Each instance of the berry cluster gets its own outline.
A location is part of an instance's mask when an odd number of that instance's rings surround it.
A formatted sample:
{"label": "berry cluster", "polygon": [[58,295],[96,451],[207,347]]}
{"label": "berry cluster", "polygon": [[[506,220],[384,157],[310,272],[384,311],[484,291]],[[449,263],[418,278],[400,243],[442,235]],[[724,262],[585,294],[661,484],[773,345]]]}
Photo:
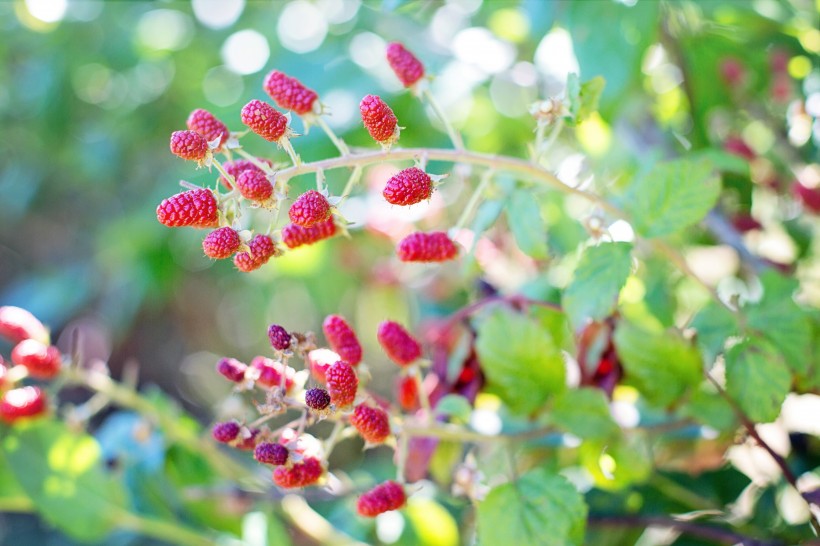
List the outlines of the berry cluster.
{"label": "berry cluster", "polygon": [[0,421],[10,424],[22,419],[36,417],[45,413],[48,408],[46,394],[37,386],[19,386],[19,382],[26,377],[43,380],[51,380],[59,374],[62,366],[62,356],[58,348],[50,344],[50,334],[43,324],[29,312],[21,308],[12,306],[2,306],[0,310],[0,337],[12,342],[14,346],[11,352],[11,362],[15,367],[8,369],[0,355]]}
{"label": "berry cluster", "polygon": [[[213,188],[199,188],[183,182],[189,189],[163,200],[156,209],[158,222],[170,227],[190,227],[214,230],[205,236],[202,246],[204,254],[213,259],[232,258],[238,271],[249,272],[255,270],[286,251],[313,244],[345,232],[346,222],[335,206],[347,196],[331,197],[320,169],[313,169],[317,177],[317,189],[306,191],[293,200],[288,209],[289,224],[276,226],[279,211],[287,201],[290,185],[287,165],[248,155],[240,146],[239,138],[249,131],[231,133],[226,124],[207,110],[195,109],[187,118],[187,130],[176,131],[171,135],[170,146],[172,153],[183,159],[196,162],[199,167],[215,168],[220,176]],[[284,149],[297,169],[302,165],[289,140],[296,135],[290,127],[291,115],[300,116],[305,126],[317,124],[327,131],[344,156],[348,153],[346,145],[335,137],[320,117],[326,113],[317,92],[278,70],[273,70],[264,79],[263,90],[284,113],[263,100],[253,99],[242,107],[239,118],[248,130]],[[388,203],[400,206],[411,206],[431,198],[435,182],[443,177],[428,174],[420,164],[403,170],[386,181],[382,196]],[[400,261],[436,262],[454,259],[458,254],[457,247],[445,232],[419,233],[412,234],[398,245],[397,254]],[[373,139],[387,152],[398,141],[401,128],[390,106],[379,96],[367,95],[360,102],[362,123]],[[404,87],[416,90],[425,73],[423,64],[399,43],[391,43],[386,50],[386,58]],[[248,223],[243,217],[251,209],[270,210],[274,219],[261,234],[247,228]]]}
{"label": "berry cluster", "polygon": [[[365,370],[362,347],[355,331],[344,317],[330,314],[322,324],[328,347],[317,347],[316,335],[288,332],[282,325],[272,324],[267,330],[274,357],[257,356],[247,365],[234,358],[223,358],[217,364],[217,372],[235,385],[236,392],[247,391],[264,394],[264,402],[255,402],[258,416],[250,423],[232,420],[216,423],[212,431],[213,440],[237,449],[252,451],[257,462],[273,467],[272,481],[279,487],[289,489],[321,484],[327,472],[327,460],[337,438],[345,436],[345,429],[361,437],[367,446],[393,445],[389,403],[369,393],[364,386],[369,375]],[[423,364],[421,343],[399,323],[385,320],[378,328],[377,338],[386,355],[401,368],[401,386],[397,406],[414,412],[418,405],[420,369]],[[361,515],[371,517],[386,511],[401,508],[405,502],[405,487],[389,480],[360,497],[357,510]],[[307,431],[312,425],[323,420],[336,422],[336,431],[323,443]],[[301,411],[301,417],[272,431],[264,424],[290,410]],[[298,371],[289,363],[301,359],[304,368]]]}

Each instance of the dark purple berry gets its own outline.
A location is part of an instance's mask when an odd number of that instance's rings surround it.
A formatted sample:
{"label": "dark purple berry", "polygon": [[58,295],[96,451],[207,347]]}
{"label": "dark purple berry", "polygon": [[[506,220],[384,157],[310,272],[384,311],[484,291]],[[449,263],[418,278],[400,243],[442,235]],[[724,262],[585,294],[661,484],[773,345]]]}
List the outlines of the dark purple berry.
{"label": "dark purple berry", "polygon": [[239,434],[240,430],[240,426],[238,423],[231,421],[232,422],[217,423],[213,428],[212,435],[215,440],[222,443],[228,443],[234,440]]}
{"label": "dark purple berry", "polygon": [[270,442],[264,442],[257,445],[254,452],[254,457],[258,462],[273,465],[282,465],[286,463],[289,455],[289,451],[284,445]]}
{"label": "dark purple berry", "polygon": [[331,399],[329,394],[326,390],[319,388],[311,388],[305,392],[305,402],[308,407],[314,410],[320,411],[325,409],[330,405]]}
{"label": "dark purple berry", "polygon": [[232,358],[222,358],[217,365],[217,372],[232,382],[240,382],[244,380],[244,377],[247,367],[244,363]]}
{"label": "dark purple berry", "polygon": [[282,326],[275,324],[271,324],[268,330],[268,334],[272,347],[277,350],[282,351],[286,350],[290,347],[291,341],[291,336]]}

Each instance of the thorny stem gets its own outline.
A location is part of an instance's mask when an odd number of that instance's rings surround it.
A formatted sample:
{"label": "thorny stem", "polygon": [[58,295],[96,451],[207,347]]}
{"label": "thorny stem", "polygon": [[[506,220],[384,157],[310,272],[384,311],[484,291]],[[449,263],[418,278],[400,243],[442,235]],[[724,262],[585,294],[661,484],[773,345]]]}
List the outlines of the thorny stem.
{"label": "thorny stem", "polygon": [[489,169],[483,174],[479,183],[475,189],[458,220],[452,230],[452,232],[456,232],[461,229],[472,214],[480,199],[485,189],[491,180],[494,174],[493,170]]}
{"label": "thorny stem", "polygon": [[267,174],[273,174],[273,171],[270,166],[260,161],[254,156],[250,154],[240,147],[236,149],[237,154],[249,161],[255,166]]}
{"label": "thorny stem", "polygon": [[588,525],[593,528],[620,527],[655,527],[670,528],[678,531],[683,534],[708,540],[719,544],[734,545],[739,544],[745,546],[783,546],[782,542],[778,541],[758,539],[743,535],[723,528],[692,522],[679,520],[672,518],[653,516],[614,515],[601,515],[591,514],[588,518]]}
{"label": "thorny stem", "polygon": [[457,132],[439,104],[428,88],[421,92],[424,100],[426,100],[443,124],[454,146],[458,150],[464,150],[464,145],[462,139],[459,133]]}
{"label": "thorny stem", "polygon": [[294,166],[298,166],[302,164],[301,158],[296,153],[291,142],[288,137],[282,137],[278,143],[288,154]]}
{"label": "thorny stem", "polygon": [[362,166],[358,165],[354,167],[352,172],[342,192],[340,199],[339,204],[345,200],[346,200],[349,195],[352,191],[353,187],[357,184],[361,177],[363,171]]}
{"label": "thorny stem", "polygon": [[339,151],[342,157],[350,154],[350,150],[344,141],[340,138],[339,138],[321,115],[318,115],[314,118],[317,125],[323,130]]}
{"label": "thorny stem", "polygon": [[236,185],[234,177],[228,173],[226,171],[220,162],[214,157],[212,159],[212,164],[223,177],[230,183],[232,188],[236,188]]}

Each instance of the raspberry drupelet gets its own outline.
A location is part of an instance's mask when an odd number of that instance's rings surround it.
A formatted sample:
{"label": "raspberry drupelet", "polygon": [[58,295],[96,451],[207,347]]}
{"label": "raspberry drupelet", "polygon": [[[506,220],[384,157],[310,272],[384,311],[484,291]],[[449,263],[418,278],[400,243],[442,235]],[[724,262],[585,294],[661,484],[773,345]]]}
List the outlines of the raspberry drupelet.
{"label": "raspberry drupelet", "polygon": [[279,142],[282,138],[287,136],[288,128],[288,121],[286,117],[268,104],[260,100],[254,99],[248,103],[242,108],[241,115],[242,122],[246,125],[254,132],[266,140],[272,142]]}
{"label": "raspberry drupelet", "polygon": [[213,231],[206,236],[202,244],[205,255],[214,259],[222,259],[229,258],[238,250],[242,243],[238,233],[230,227],[222,227]]}
{"label": "raspberry drupelet", "polygon": [[218,207],[216,198],[210,189],[196,189],[179,193],[163,200],[157,208],[156,214],[159,222],[169,227],[182,227],[187,226],[197,228],[209,228],[218,226]]}
{"label": "raspberry drupelet", "polygon": [[397,248],[397,255],[401,261],[410,262],[440,262],[450,260],[456,257],[458,253],[458,248],[445,232],[433,232],[427,233],[421,232],[417,232],[409,235],[400,242]]}
{"label": "raspberry drupelet", "polygon": [[372,138],[384,146],[390,146],[398,140],[400,132],[397,118],[390,107],[378,96],[372,95],[367,95],[360,101],[360,111],[363,123]]}
{"label": "raspberry drupelet", "polygon": [[267,75],[264,82],[263,87],[265,91],[276,103],[281,108],[285,110],[290,110],[299,115],[303,115],[311,112],[315,110],[315,105],[318,98],[318,94],[305,86],[296,78],[290,77],[279,71],[275,70]]}
{"label": "raspberry drupelet", "polygon": [[386,56],[389,64],[406,89],[411,87],[421,79],[424,75],[424,66],[417,58],[400,43],[394,42],[387,46]]}
{"label": "raspberry drupelet", "polygon": [[392,321],[383,321],[378,328],[377,336],[379,343],[389,358],[401,366],[406,366],[412,363],[421,357],[422,352],[420,343],[400,324]]}
{"label": "raspberry drupelet", "polygon": [[196,161],[202,163],[207,157],[209,151],[208,142],[204,136],[194,131],[187,130],[185,131],[176,131],[172,133],[170,140],[170,149],[173,154],[183,159]]}
{"label": "raspberry drupelet", "polygon": [[285,226],[282,231],[282,241],[288,248],[292,249],[307,245],[311,245],[335,235],[337,231],[337,227],[332,217],[324,221],[307,228],[292,224]]}
{"label": "raspberry drupelet", "polygon": [[431,198],[433,188],[433,182],[431,177],[427,173],[416,167],[412,167],[401,171],[389,179],[382,193],[386,201],[392,204],[404,206],[412,205]]}
{"label": "raspberry drupelet", "polygon": [[390,427],[388,415],[384,410],[363,404],[360,404],[355,407],[354,411],[350,417],[350,422],[359,433],[368,443],[375,444],[384,442],[390,436]]}
{"label": "raspberry drupelet", "polygon": [[394,481],[386,481],[360,496],[357,502],[357,511],[359,515],[366,517],[374,517],[385,512],[402,508],[406,502],[406,494],[402,485]]}
{"label": "raspberry drupelet", "polygon": [[358,365],[362,359],[362,347],[354,331],[343,317],[339,315],[329,315],[323,322],[323,331],[332,349],[337,353],[343,361],[353,366]]}
{"label": "raspberry drupelet", "polygon": [[214,151],[221,151],[223,146],[230,136],[230,132],[225,124],[217,118],[210,112],[204,109],[195,109],[188,117],[186,123],[188,129],[202,135],[208,143],[218,140],[218,143]]}
{"label": "raspberry drupelet", "polygon": [[347,408],[353,404],[357,393],[358,385],[358,379],[352,367],[345,362],[339,361],[328,368],[325,373],[327,390],[331,398],[331,402],[341,409]]}
{"label": "raspberry drupelet", "polygon": [[329,219],[331,215],[331,207],[326,197],[318,191],[314,190],[308,190],[297,198],[291,206],[289,210],[289,218],[292,224],[305,228],[309,228],[313,226]]}

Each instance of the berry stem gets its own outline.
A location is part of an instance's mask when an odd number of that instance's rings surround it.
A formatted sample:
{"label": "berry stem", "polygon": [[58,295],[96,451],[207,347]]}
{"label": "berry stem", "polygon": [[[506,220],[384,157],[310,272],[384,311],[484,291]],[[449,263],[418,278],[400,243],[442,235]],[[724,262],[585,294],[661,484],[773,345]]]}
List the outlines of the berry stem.
{"label": "berry stem", "polygon": [[316,124],[323,130],[339,151],[342,157],[347,156],[351,153],[350,152],[349,148],[343,140],[337,136],[321,115],[316,115],[315,120]]}
{"label": "berry stem", "polygon": [[277,143],[286,151],[295,167],[302,165],[301,159],[295,151],[288,137],[282,137]]}
{"label": "berry stem", "polygon": [[240,156],[249,161],[255,166],[261,170],[268,175],[273,174],[273,171],[270,166],[260,161],[254,156],[250,154],[241,148],[237,148],[236,153]]}
{"label": "berry stem", "polygon": [[461,136],[455,129],[439,104],[428,88],[425,88],[422,92],[423,99],[426,100],[443,124],[456,150],[464,150],[464,145]]}
{"label": "berry stem", "polygon": [[325,459],[328,459],[334,448],[339,438],[340,433],[344,428],[344,424],[341,420],[337,420],[334,425],[334,427],[329,435],[323,444],[323,450]]}
{"label": "berry stem", "polygon": [[409,436],[406,431],[406,429],[403,429],[399,436],[397,450],[396,449],[397,465],[397,481],[402,484],[406,484],[405,471],[407,458],[409,454]]}
{"label": "berry stem", "polygon": [[345,186],[341,195],[339,204],[347,199],[353,188],[358,182],[360,180],[363,170],[361,166],[358,165],[353,168],[353,171],[350,176]]}
{"label": "berry stem", "polygon": [[494,174],[493,170],[488,170],[482,174],[480,181],[477,187],[476,187],[463,211],[455,225],[452,229],[452,233],[459,231],[465,224],[474,211],[485,189],[491,180]]}
{"label": "berry stem", "polygon": [[233,176],[228,173],[227,172],[219,161],[214,157],[212,159],[212,164],[223,177],[230,183],[232,188],[236,189],[236,182]]}
{"label": "berry stem", "polygon": [[562,131],[565,124],[564,118],[558,118],[554,124],[548,136],[545,141],[546,124],[539,121],[536,136],[533,161],[538,163],[555,142]]}
{"label": "berry stem", "polygon": [[421,369],[416,365],[413,376],[421,406],[425,413],[425,421],[428,425],[431,423],[433,414],[431,404],[427,393],[424,388],[421,373]]}

